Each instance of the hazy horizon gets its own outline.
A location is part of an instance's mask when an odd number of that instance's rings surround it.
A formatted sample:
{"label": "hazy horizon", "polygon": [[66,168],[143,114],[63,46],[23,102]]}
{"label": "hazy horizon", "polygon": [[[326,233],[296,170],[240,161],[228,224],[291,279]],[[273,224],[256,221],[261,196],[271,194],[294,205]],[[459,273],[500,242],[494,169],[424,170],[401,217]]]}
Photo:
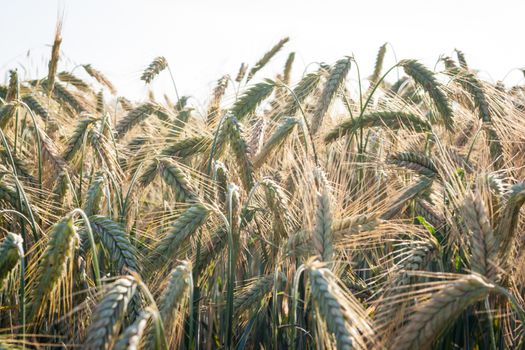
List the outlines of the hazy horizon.
{"label": "hazy horizon", "polygon": [[[506,82],[515,84],[524,76],[518,71],[510,70],[524,66],[525,48],[515,43],[525,3],[517,1],[501,1],[498,8],[472,1],[431,1],[423,3],[415,1],[398,1],[394,3],[381,1],[353,4],[341,1],[290,1],[282,3],[273,0],[260,4],[243,5],[242,1],[140,1],[100,1],[80,2],[63,0],[41,1],[22,0],[6,2],[0,20],[4,35],[0,45],[0,81],[5,81],[9,69],[16,68],[28,77],[45,75],[57,18],[63,18],[61,69],[71,69],[79,64],[90,63],[105,73],[116,85],[120,94],[136,99],[145,99],[149,88],[138,77],[154,57],[161,55],[166,57],[173,71],[181,94],[194,96],[201,100],[206,97],[216,80],[224,74],[235,74],[243,61],[252,64],[282,37],[289,36],[291,40],[259,77],[271,77],[282,68],[288,52],[296,51],[295,78],[309,63],[322,60],[331,63],[345,55],[354,54],[363,76],[370,74],[377,50],[384,42],[389,42],[385,65],[395,63],[394,50],[397,59],[416,58],[432,68],[440,54],[452,55],[456,47],[464,52],[472,68],[479,69],[482,77],[494,81],[502,79],[509,73]],[[152,85],[155,91],[171,91],[171,81],[164,75]]]}

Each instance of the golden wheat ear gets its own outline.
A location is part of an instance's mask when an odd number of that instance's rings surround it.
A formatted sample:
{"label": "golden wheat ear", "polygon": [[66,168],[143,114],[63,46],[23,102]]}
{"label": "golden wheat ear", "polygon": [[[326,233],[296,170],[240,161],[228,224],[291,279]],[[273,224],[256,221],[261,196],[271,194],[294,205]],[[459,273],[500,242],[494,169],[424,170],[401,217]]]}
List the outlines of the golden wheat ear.
{"label": "golden wheat ear", "polygon": [[114,95],[117,93],[116,89],[109,79],[101,72],[98,70],[92,67],[91,64],[84,64],[86,65],[82,65],[82,66],[87,73],[89,75],[93,78],[99,83],[109,89],[110,92]]}
{"label": "golden wheat ear", "polygon": [[155,58],[145,70],[141,76],[141,80],[145,81],[147,84],[152,82],[152,81],[157,75],[168,67],[168,65],[167,61],[164,57],[160,56],[156,58]]}
{"label": "golden wheat ear", "polygon": [[51,57],[48,66],[48,78],[47,76],[48,86],[47,84],[48,94],[50,94],[53,89],[57,71],[59,58],[60,54],[60,46],[62,42],[62,38],[61,34],[62,28],[62,23],[63,22],[59,21],[56,26],[54,41],[52,47]]}

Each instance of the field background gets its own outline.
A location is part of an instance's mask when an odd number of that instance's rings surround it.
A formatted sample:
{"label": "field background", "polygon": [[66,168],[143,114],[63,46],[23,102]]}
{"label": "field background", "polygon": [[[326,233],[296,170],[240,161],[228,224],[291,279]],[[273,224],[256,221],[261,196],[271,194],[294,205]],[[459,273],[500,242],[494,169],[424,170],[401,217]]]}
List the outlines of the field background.
{"label": "field background", "polygon": [[3,12],[0,93],[0,350],[36,349],[339,349],[521,349],[525,347],[525,97],[518,13],[521,5],[491,8],[467,2],[418,5],[414,2],[352,6],[334,1],[255,5],[203,2],[179,4],[172,2],[105,2],[105,7],[68,2],[48,4],[10,1]]}

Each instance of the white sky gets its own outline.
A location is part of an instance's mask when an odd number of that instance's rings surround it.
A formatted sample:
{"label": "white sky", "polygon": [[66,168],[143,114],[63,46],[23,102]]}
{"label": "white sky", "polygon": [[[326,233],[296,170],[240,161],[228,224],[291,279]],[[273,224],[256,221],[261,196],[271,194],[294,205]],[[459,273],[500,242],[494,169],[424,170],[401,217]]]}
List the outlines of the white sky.
{"label": "white sky", "polygon": [[[296,51],[295,75],[301,74],[308,63],[319,61],[331,63],[345,55],[354,54],[364,76],[370,74],[379,46],[388,41],[394,48],[398,58],[418,58],[432,68],[440,54],[452,55],[455,47],[465,53],[470,66],[479,70],[490,80],[502,79],[511,69],[525,67],[525,46],[523,42],[523,17],[525,13],[525,0],[478,1],[464,0],[383,0],[354,1],[332,0],[315,1],[271,0],[262,1],[232,0],[89,0],[0,0],[0,81],[4,81],[9,68],[18,67],[20,73],[32,77],[45,75],[57,16],[63,13],[62,67],[72,67],[77,64],[88,63],[101,70],[116,84],[120,94],[136,99],[144,99],[148,89],[139,78],[142,71],[155,56],[165,56],[173,70],[180,94],[204,99],[217,79],[225,73],[235,75],[241,62],[253,63],[282,37],[289,36],[291,40],[269,69],[258,76],[273,78],[283,65],[288,52]],[[173,92],[166,76],[154,83],[156,90]],[[505,79],[509,84],[521,81],[522,73],[515,70]],[[389,46],[385,65],[394,64],[393,50]]]}

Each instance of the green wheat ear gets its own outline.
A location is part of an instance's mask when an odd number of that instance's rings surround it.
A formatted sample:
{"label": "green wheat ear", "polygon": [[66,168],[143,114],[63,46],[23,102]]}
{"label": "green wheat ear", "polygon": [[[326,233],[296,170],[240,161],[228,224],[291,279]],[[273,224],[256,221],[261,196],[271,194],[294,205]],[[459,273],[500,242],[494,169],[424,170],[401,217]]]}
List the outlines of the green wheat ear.
{"label": "green wheat ear", "polygon": [[429,300],[417,306],[411,315],[406,326],[402,328],[394,339],[393,349],[426,349],[430,348],[434,340],[449,326],[451,321],[455,320],[466,308],[487,296],[494,289],[494,285],[475,275],[468,275],[450,283],[440,291],[432,294]]}
{"label": "green wheat ear", "polygon": [[196,232],[198,228],[205,224],[207,220],[210,211],[203,204],[197,204],[190,207],[184,212],[173,222],[167,235],[156,244],[151,254],[152,258],[152,264],[157,267],[171,257],[174,257],[188,237]]}
{"label": "green wheat ear", "polygon": [[22,245],[23,243],[22,237],[16,234],[12,233],[8,233],[4,240],[0,244],[0,290],[2,289],[4,281],[5,281],[9,274],[16,266],[21,258],[23,257],[24,253]]}
{"label": "green wheat ear", "polygon": [[447,130],[452,131],[454,126],[453,116],[453,112],[448,99],[443,89],[442,85],[438,82],[433,73],[420,63],[415,60],[403,60],[398,63],[398,65],[404,68],[406,74],[412,78],[415,82],[423,88],[433,101],[438,111],[443,119],[443,123]]}
{"label": "green wheat ear", "polygon": [[253,67],[248,74],[247,79],[247,81],[251,80],[253,76],[269,62],[283,47],[289,40],[289,39],[290,38],[286,37],[282,39],[269,51],[258,61],[256,63]]}
{"label": "green wheat ear", "polygon": [[253,113],[254,113],[257,107],[274,91],[275,84],[272,80],[266,79],[265,81],[257,84],[252,87],[245,92],[237,101],[232,107],[230,111],[239,121],[242,121]]}
{"label": "green wheat ear", "polygon": [[380,77],[383,67],[384,58],[386,53],[386,50],[387,42],[380,47],[378,52],[377,55],[373,73],[369,79],[370,83],[370,87],[376,85],[380,78]]}
{"label": "green wheat ear", "polygon": [[344,83],[351,66],[351,57],[346,57],[334,63],[336,64],[331,68],[330,73],[317,106],[317,108],[312,118],[311,125],[311,133],[315,135],[321,127],[322,122],[338,90]]}
{"label": "green wheat ear", "polygon": [[[176,319],[179,313],[181,313],[181,308],[185,303],[188,296],[191,291],[190,288],[193,284],[192,279],[192,267],[190,262],[186,261],[182,261],[176,268],[172,270],[162,287],[163,292],[162,293],[159,300],[159,313],[165,329],[170,330],[176,331],[177,328]],[[147,348],[153,347],[155,336],[152,328],[148,330],[148,334],[146,340]]]}
{"label": "green wheat ear", "polygon": [[42,311],[43,305],[57,288],[61,282],[66,276],[68,268],[68,264],[72,261],[78,239],[76,231],[73,225],[73,218],[69,216],[64,218],[53,226],[49,235],[49,241],[44,252],[38,262],[35,278],[31,285],[30,294],[31,303],[29,309],[28,315],[30,320],[35,320],[39,317],[39,313]]}
{"label": "green wheat ear", "polygon": [[386,128],[393,130],[404,128],[418,132],[422,132],[431,130],[430,124],[425,120],[414,114],[402,112],[395,112],[386,111],[382,112],[374,112],[366,114],[359,118],[347,118],[327,133],[324,138],[325,143],[333,142],[343,136],[355,133],[361,128],[379,127]]}
{"label": "green wheat ear", "polygon": [[129,277],[125,277],[119,279],[110,285],[106,293],[95,309],[92,316],[92,321],[87,331],[86,339],[84,343],[84,349],[89,350],[99,350],[103,349],[108,350],[113,348],[113,345],[117,338],[122,324],[127,311],[128,306],[135,292],[137,284],[135,280]]}

